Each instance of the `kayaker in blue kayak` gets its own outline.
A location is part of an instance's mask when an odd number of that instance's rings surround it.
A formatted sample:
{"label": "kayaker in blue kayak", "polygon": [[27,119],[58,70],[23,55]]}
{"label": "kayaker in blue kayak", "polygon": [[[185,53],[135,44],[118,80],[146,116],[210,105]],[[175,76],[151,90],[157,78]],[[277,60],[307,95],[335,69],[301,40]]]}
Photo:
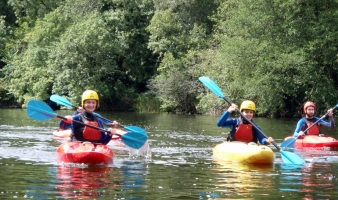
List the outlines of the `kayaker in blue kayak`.
{"label": "kayaker in blue kayak", "polygon": [[66,123],[72,123],[72,133],[71,140],[83,141],[87,141],[97,143],[107,144],[111,140],[112,136],[116,134],[116,130],[113,128],[107,129],[111,132],[107,133],[78,123],[74,123],[72,120],[80,121],[86,124],[99,127],[104,129],[104,121],[100,118],[93,114],[95,110],[99,105],[99,96],[95,91],[91,90],[86,90],[82,95],[81,106],[85,109],[82,113],[72,116],[66,116],[67,120]]}
{"label": "kayaker in blue kayak", "polygon": [[[249,142],[259,143],[265,145],[272,143],[274,141],[272,137],[266,138],[260,131],[256,129],[245,119],[241,116],[238,118],[232,118],[228,119],[229,115],[233,112],[238,108],[236,104],[232,104],[228,109],[219,119],[217,123],[217,127],[230,128],[231,130],[227,139],[229,141],[238,141],[250,143]],[[242,102],[240,108],[240,112],[249,120],[254,123],[252,120],[256,111],[256,104],[252,101],[246,100]]]}
{"label": "kayaker in blue kayak", "polygon": [[[332,108],[327,111],[327,115],[329,116],[329,122],[326,121],[318,117],[315,117],[316,107],[315,103],[311,101],[306,101],[303,107],[304,114],[305,112],[305,117],[304,117],[298,121],[294,134],[294,137],[301,137],[307,135],[315,135],[319,136],[321,133],[319,126],[320,127],[334,128],[335,124],[333,116],[333,110]],[[305,132],[304,132],[308,127],[312,127],[310,129]]]}

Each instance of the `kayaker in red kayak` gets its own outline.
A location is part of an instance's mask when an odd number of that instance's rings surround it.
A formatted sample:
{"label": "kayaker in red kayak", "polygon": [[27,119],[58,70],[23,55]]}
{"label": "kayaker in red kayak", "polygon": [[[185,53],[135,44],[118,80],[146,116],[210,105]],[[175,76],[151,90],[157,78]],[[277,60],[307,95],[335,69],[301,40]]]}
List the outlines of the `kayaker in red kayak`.
{"label": "kayaker in red kayak", "polygon": [[[252,125],[241,116],[238,118],[234,118],[228,119],[229,115],[237,109],[237,104],[232,104],[224,114],[220,118],[217,123],[217,127],[230,128],[231,130],[227,139],[229,141],[238,141],[245,142],[250,143],[248,142],[253,142],[257,143],[258,142],[265,145],[269,144],[274,141],[272,137],[267,138],[258,130],[252,127]],[[253,123],[254,123],[252,120],[256,111],[256,104],[252,101],[246,100],[241,103],[240,111],[243,115]],[[255,125],[258,127],[260,126]]]}
{"label": "kayaker in red kayak", "polygon": [[[321,134],[320,129],[321,126],[329,128],[334,128],[335,124],[333,116],[333,110],[332,108],[328,110],[329,122],[319,118],[320,117],[315,117],[316,107],[315,103],[311,101],[306,101],[303,107],[304,114],[305,112],[305,117],[304,117],[298,121],[294,134],[294,137],[301,137],[307,135],[315,135],[319,136]],[[319,120],[320,120],[319,122],[312,126],[309,130],[304,133],[303,131],[305,130]]]}
{"label": "kayaker in red kayak", "polygon": [[[101,117],[101,119],[104,124],[104,125],[111,126],[117,126],[119,123],[116,121],[114,120],[112,123],[110,120],[102,118],[101,115],[97,113],[94,113],[94,115],[99,117],[100,119]],[[65,130],[70,129],[72,128],[72,124],[69,124],[62,120],[60,120],[59,126],[59,130]],[[79,106],[76,111],[71,115],[73,116],[79,114],[81,114],[84,110],[83,108]]]}
{"label": "kayaker in red kayak", "polygon": [[81,107],[85,108],[83,112],[74,116],[66,116],[67,120],[66,123],[72,123],[72,131],[71,140],[83,141],[87,141],[97,143],[107,144],[111,140],[112,136],[116,134],[116,130],[113,128],[108,129],[111,133],[102,132],[98,130],[92,128],[78,123],[73,123],[72,120],[80,121],[84,123],[102,128],[104,128],[104,121],[93,114],[95,110],[99,105],[99,96],[95,91],[91,90],[86,90],[82,95]]}

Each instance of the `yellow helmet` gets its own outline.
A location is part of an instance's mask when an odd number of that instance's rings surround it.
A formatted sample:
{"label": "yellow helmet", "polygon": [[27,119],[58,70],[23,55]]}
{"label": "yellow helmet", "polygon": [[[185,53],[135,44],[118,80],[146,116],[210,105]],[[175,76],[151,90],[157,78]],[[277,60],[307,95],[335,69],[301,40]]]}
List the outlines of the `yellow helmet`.
{"label": "yellow helmet", "polygon": [[99,99],[98,95],[95,91],[91,90],[86,90],[82,95],[82,104],[81,104],[84,109],[84,101],[87,100],[91,99],[92,100],[96,100],[97,102],[96,109],[99,105]]}
{"label": "yellow helmet", "polygon": [[240,112],[242,112],[242,110],[246,109],[251,110],[255,112],[256,112],[256,106],[254,102],[252,101],[246,100],[244,101],[243,101],[240,107]]}

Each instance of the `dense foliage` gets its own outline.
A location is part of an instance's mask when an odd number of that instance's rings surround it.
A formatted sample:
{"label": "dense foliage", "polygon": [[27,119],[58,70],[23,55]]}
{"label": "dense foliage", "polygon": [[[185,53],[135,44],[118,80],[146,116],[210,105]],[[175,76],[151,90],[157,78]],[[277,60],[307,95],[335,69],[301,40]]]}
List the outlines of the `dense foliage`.
{"label": "dense foliage", "polygon": [[0,2],[0,68],[1,66],[0,102],[15,99],[19,104],[24,104],[30,99],[47,100],[52,93],[63,95],[75,103],[79,103],[81,93],[86,89],[94,89],[100,93],[102,109],[119,110],[137,110],[145,112],[163,111],[194,114],[199,113],[216,115],[223,111],[228,105],[205,88],[198,80],[199,76],[208,76],[216,82],[228,98],[239,105],[244,99],[250,99],[256,102],[259,116],[299,116],[303,102],[310,99],[316,102],[320,112],[337,104],[336,98],[338,65],[337,61],[338,43],[338,1],[334,0],[293,1],[271,0],[80,0],[56,0],[52,1],[22,0],[7,0]]}

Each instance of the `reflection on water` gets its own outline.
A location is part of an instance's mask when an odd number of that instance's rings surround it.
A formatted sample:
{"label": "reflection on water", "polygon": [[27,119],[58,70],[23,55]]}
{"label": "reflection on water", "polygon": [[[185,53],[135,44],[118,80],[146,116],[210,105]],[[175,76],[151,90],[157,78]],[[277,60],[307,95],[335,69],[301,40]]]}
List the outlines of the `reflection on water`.
{"label": "reflection on water", "polygon": [[285,166],[281,165],[280,171],[281,171],[280,181],[281,191],[288,191],[300,193],[305,199],[336,199],[337,195],[336,196],[337,182],[337,165],[333,165],[328,163],[308,163],[302,167],[296,166],[292,168],[291,166]]}
{"label": "reflection on water", "polygon": [[[326,164],[322,164],[314,163],[316,164],[309,165],[302,170],[302,183],[303,189],[302,187],[301,192],[306,193],[307,198],[308,197],[315,198],[315,196],[321,196],[326,198],[330,198],[334,195],[328,194],[320,195],[321,192],[330,191],[334,190],[334,184],[333,180],[335,177],[332,172],[333,170],[331,165]],[[318,173],[312,173],[314,169],[316,172],[316,168],[323,170],[323,172],[316,174]]]}
{"label": "reflection on water", "polygon": [[273,189],[274,185],[270,178],[277,175],[274,172],[274,164],[262,165],[251,165],[239,163],[226,162],[222,161],[214,161],[215,165],[213,169],[217,178],[217,191],[224,192],[228,196],[235,196],[248,197],[254,194],[263,196],[268,194],[261,193],[262,189],[268,191]]}
{"label": "reflection on water", "polygon": [[57,169],[57,173],[56,177],[58,180],[55,187],[56,189],[56,193],[60,195],[63,198],[71,198],[82,199],[87,198],[91,199],[100,197],[105,190],[109,190],[114,187],[115,187],[115,183],[110,180],[118,177],[114,177],[118,173],[113,173],[111,167],[96,167],[84,168],[63,166],[59,166],[55,169]]}
{"label": "reflection on water", "polygon": [[125,198],[132,196],[136,189],[137,188],[142,191],[145,187],[145,178],[148,173],[142,162],[138,161],[123,161],[120,163],[118,162],[114,164],[117,167],[105,166],[93,166],[89,167],[84,165],[82,167],[78,165],[70,166],[68,165],[58,166],[56,176],[57,180],[55,185],[56,191],[62,198],[91,199],[110,196],[122,196]]}

